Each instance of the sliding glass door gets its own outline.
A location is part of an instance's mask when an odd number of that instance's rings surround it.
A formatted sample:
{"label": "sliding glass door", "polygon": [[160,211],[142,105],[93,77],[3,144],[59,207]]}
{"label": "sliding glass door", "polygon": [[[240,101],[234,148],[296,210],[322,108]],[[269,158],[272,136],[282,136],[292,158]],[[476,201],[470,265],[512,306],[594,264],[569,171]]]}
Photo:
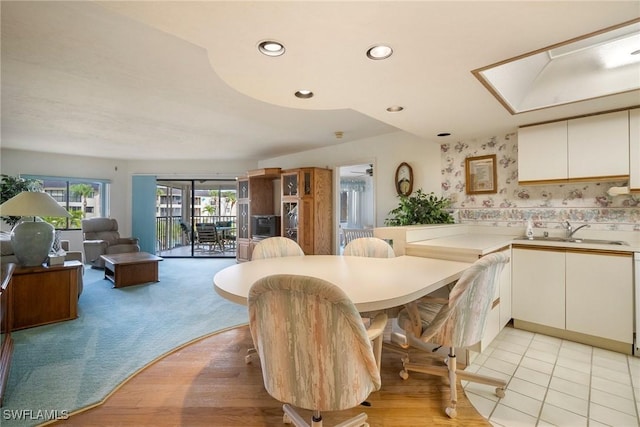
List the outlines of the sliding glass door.
{"label": "sliding glass door", "polygon": [[236,180],[226,180],[186,179],[181,180],[157,178],[156,195],[156,220],[158,255],[164,257],[221,257],[236,258],[235,234],[236,230]]}

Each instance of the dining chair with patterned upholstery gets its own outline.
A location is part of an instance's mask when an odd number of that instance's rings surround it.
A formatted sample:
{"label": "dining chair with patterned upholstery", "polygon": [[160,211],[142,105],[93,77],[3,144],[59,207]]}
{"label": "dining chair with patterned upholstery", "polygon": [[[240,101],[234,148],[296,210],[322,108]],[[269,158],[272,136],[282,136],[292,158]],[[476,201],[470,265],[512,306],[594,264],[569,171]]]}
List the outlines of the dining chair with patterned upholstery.
{"label": "dining chair with patterned upholstery", "polygon": [[361,237],[350,241],[344,248],[343,255],[349,256],[373,257],[378,258],[390,258],[395,257],[395,253],[392,247],[385,240],[374,237]]}
{"label": "dining chair with patterned upholstery", "polygon": [[[380,258],[392,258],[396,256],[393,249],[385,240],[374,237],[361,237],[350,241],[345,247],[343,253],[344,256],[354,256]],[[380,335],[373,343],[374,351],[379,368],[381,363],[384,335]],[[377,313],[360,313],[367,324]],[[388,328],[391,328],[393,322],[389,322]],[[392,314],[390,310],[387,314]]]}
{"label": "dining chair with patterned upholstery", "polygon": [[[355,305],[339,287],[327,281],[310,276],[279,274],[265,277],[255,282],[250,290],[248,298],[249,322],[252,337],[260,358],[265,389],[273,397],[283,403],[283,421],[298,426],[309,426],[295,408],[313,411],[311,426],[322,427],[322,411],[339,411],[357,407],[367,400],[369,394],[380,389],[381,383],[380,375],[371,345],[371,338],[365,329]],[[362,412],[339,426],[368,426],[366,413]]]}
{"label": "dining chair with patterned upholstery", "polygon": [[[251,260],[266,259],[270,258],[294,256],[303,256],[305,255],[301,247],[294,240],[280,236],[275,236],[264,239],[258,242],[253,249],[251,257]],[[252,357],[256,352],[256,348],[249,348],[245,357],[245,361],[247,364],[251,363]]]}
{"label": "dining chair with patterned upholstery", "polygon": [[305,255],[301,247],[293,240],[286,237],[277,236],[264,239],[258,242],[253,249],[251,260],[288,256],[303,256]]}
{"label": "dining chair with patterned upholstery", "polygon": [[433,344],[450,348],[444,365],[434,365],[427,363],[411,363],[408,350],[403,357],[403,369],[399,375],[406,380],[410,371],[432,374],[449,378],[450,394],[450,403],[444,412],[453,419],[457,414],[456,406],[457,398],[456,385],[457,379],[496,386],[495,392],[498,397],[504,397],[506,385],[504,380],[457,369],[456,356],[456,349],[468,348],[480,342],[483,336],[488,315],[491,309],[500,274],[510,257],[503,253],[492,253],[477,260],[465,271],[450,292],[448,298],[432,298],[428,296],[408,305],[398,314],[398,323],[405,332],[406,342],[404,346],[407,350],[413,347],[432,355]]}

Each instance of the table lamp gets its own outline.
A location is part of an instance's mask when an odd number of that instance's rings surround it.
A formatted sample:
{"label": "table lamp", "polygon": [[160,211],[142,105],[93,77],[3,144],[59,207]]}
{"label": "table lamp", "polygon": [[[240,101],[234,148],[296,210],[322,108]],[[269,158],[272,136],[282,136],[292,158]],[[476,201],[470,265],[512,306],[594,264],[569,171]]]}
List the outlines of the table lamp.
{"label": "table lamp", "polygon": [[47,193],[43,192],[22,192],[0,205],[0,216],[26,216],[33,217],[33,221],[22,221],[15,225],[11,232],[11,239],[13,251],[21,266],[40,266],[47,258],[54,240],[54,228],[51,224],[35,218],[40,216],[57,217],[70,217],[70,214]]}

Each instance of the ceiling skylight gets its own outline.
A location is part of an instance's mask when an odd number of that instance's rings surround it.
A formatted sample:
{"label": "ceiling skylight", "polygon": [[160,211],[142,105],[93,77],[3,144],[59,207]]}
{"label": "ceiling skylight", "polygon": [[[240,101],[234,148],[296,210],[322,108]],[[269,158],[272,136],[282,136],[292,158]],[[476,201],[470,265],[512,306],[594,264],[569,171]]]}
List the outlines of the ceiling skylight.
{"label": "ceiling skylight", "polygon": [[610,28],[472,71],[487,89],[513,114],[545,108],[640,89],[640,18]]}

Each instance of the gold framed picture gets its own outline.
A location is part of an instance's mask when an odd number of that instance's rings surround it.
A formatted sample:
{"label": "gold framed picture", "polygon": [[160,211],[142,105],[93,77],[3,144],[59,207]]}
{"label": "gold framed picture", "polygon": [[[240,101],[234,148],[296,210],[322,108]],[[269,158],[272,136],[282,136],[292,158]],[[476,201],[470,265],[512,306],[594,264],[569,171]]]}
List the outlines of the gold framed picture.
{"label": "gold framed picture", "polygon": [[497,181],[496,154],[474,157],[469,157],[465,159],[466,189],[466,194],[488,194],[497,193]]}

